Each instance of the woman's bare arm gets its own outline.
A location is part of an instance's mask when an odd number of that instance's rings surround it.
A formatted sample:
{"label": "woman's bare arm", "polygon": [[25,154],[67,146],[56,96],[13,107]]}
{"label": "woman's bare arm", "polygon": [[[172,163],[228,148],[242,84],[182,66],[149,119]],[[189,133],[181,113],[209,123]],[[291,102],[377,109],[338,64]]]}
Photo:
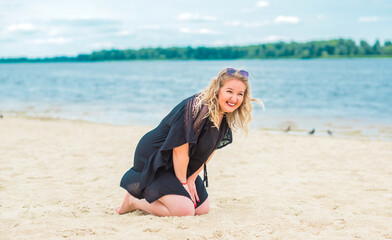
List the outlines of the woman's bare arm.
{"label": "woman's bare arm", "polygon": [[186,143],[182,145],[173,149],[173,164],[176,177],[178,178],[181,183],[183,183],[187,182],[187,170],[189,162],[189,152],[188,154],[189,149],[189,145],[190,144]]}

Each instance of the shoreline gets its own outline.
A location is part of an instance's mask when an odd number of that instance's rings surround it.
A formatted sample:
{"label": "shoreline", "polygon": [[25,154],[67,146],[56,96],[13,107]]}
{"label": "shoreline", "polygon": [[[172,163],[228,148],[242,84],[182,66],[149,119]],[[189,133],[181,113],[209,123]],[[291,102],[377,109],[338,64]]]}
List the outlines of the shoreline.
{"label": "shoreline", "polygon": [[[268,125],[268,123],[273,121],[270,119],[266,119],[266,126],[254,126],[252,121],[250,125],[250,131],[257,130],[273,134],[294,135],[316,137],[332,137],[346,139],[381,140],[391,142],[392,140],[392,126],[372,124],[366,126],[357,123],[359,120],[346,120],[340,122],[344,124],[337,124],[333,125],[330,120],[323,124],[319,124],[316,128],[314,124],[307,124],[313,127],[306,128],[302,127],[307,120],[302,119],[296,120],[285,120],[274,126]],[[159,123],[159,121],[156,125],[150,124],[132,123],[128,124],[89,120],[77,118],[66,118],[49,116],[31,115],[24,112],[11,111],[0,113],[1,118],[20,118],[44,120],[58,120],[82,122],[112,126],[131,127],[139,126],[149,128],[155,128]],[[315,133],[311,135],[308,133],[313,129],[315,129]],[[289,132],[285,132],[288,126],[292,127]],[[331,130],[332,136],[327,132]],[[302,121],[304,122],[296,123]]]}
{"label": "shoreline", "polygon": [[343,56],[334,55],[330,56],[314,57],[309,58],[291,57],[284,57],[262,58],[245,58],[211,59],[117,59],[95,60],[43,60],[40,58],[36,58],[24,60],[24,57],[18,58],[6,58],[0,59],[0,64],[7,64],[36,63],[88,63],[111,62],[134,62],[139,61],[143,62],[172,61],[230,61],[253,60],[257,61],[261,60],[302,60],[306,61],[313,60],[326,60],[330,59],[334,60],[343,59],[341,60],[348,59],[388,59],[392,58],[392,55],[367,55],[347,56]]}

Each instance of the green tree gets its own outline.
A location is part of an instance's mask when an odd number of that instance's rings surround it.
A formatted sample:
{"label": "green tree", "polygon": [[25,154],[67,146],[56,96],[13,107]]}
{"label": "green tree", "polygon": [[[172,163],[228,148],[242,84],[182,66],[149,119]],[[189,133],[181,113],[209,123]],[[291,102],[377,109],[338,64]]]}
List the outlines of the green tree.
{"label": "green tree", "polygon": [[372,48],[374,52],[374,54],[380,54],[381,52],[381,48],[379,40],[376,40],[376,41],[373,47]]}
{"label": "green tree", "polygon": [[360,42],[360,47],[362,51],[361,52],[365,55],[370,55],[374,54],[374,51],[366,41],[362,40]]}

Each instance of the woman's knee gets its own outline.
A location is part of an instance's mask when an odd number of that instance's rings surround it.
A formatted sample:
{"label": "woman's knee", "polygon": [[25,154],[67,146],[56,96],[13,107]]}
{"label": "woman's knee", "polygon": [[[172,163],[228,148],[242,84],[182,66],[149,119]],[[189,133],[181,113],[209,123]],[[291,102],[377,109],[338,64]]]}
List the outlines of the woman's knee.
{"label": "woman's knee", "polygon": [[159,200],[167,207],[169,211],[172,216],[191,216],[195,215],[195,210],[193,202],[188,198],[183,196],[175,195],[166,195]]}
{"label": "woman's knee", "polygon": [[209,212],[210,208],[209,202],[207,198],[200,206],[195,209],[195,214],[198,215],[207,214]]}
{"label": "woman's knee", "polygon": [[174,216],[194,216],[195,214],[195,209],[193,205],[191,206],[179,206],[173,209],[169,210],[173,215]]}

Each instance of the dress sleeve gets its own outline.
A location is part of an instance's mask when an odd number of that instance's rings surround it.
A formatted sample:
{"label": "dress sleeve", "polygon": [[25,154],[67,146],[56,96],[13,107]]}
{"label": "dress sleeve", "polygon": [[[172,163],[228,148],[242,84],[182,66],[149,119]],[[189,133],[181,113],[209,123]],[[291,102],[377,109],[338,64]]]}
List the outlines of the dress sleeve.
{"label": "dress sleeve", "polygon": [[166,139],[161,148],[161,151],[171,150],[182,145],[186,143],[197,143],[197,138],[195,135],[193,127],[192,106],[193,98],[185,100],[186,101],[180,104],[170,113],[166,119],[164,119],[164,123],[167,127],[168,131]]}

